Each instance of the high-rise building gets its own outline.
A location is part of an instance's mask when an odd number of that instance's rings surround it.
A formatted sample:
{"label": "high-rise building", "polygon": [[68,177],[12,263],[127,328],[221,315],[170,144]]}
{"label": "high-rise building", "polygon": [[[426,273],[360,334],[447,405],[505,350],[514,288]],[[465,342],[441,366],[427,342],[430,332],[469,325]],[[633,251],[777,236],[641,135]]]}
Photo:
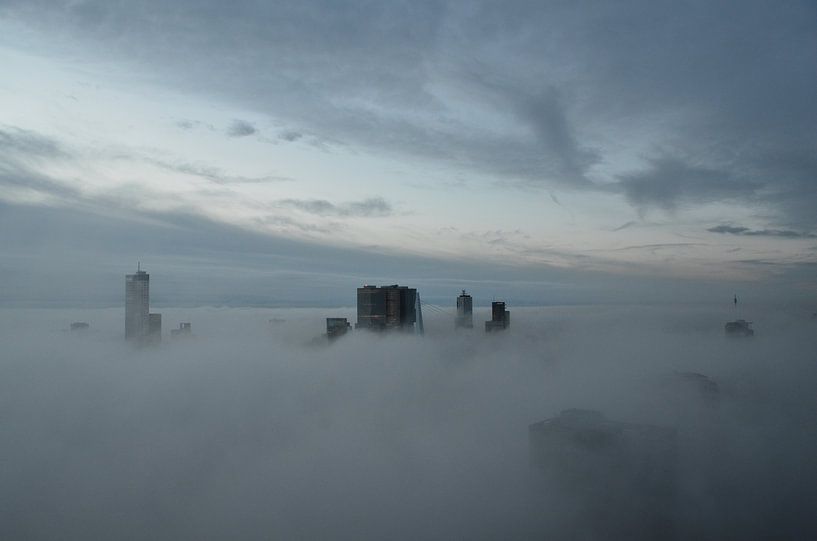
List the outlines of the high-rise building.
{"label": "high-rise building", "polygon": [[351,325],[346,318],[326,318],[327,337],[331,340],[346,334]]}
{"label": "high-rise building", "polygon": [[492,319],[485,322],[485,331],[490,332],[498,330],[503,330],[508,328],[510,324],[510,312],[505,309],[505,302],[494,301],[496,302],[492,302]]}
{"label": "high-rise building", "polygon": [[457,313],[455,324],[455,328],[473,328],[473,312],[472,297],[462,290],[462,294],[456,299]]}
{"label": "high-rise building", "polygon": [[406,286],[392,285],[379,287],[366,285],[357,289],[358,307],[357,328],[367,328],[375,330],[397,329],[408,330],[413,330],[417,317],[416,303],[417,299],[417,290]]}
{"label": "high-rise building", "polygon": [[125,334],[126,340],[137,342],[141,342],[145,339],[149,332],[150,327],[149,316],[149,274],[138,267],[137,273],[126,275]]}
{"label": "high-rise building", "polygon": [[125,338],[137,344],[156,343],[161,341],[161,314],[149,312],[149,274],[138,265],[136,274],[126,275]]}
{"label": "high-rise building", "polygon": [[149,313],[149,323],[148,328],[147,341],[152,344],[161,342],[162,334],[162,315],[159,313]]}

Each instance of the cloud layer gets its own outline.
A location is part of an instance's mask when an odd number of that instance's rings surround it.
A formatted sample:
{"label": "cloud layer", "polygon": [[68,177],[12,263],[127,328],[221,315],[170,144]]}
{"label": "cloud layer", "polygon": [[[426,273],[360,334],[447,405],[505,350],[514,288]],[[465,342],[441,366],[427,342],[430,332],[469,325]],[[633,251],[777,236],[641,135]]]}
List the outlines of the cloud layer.
{"label": "cloud layer", "polygon": [[[518,4],[500,7],[494,4],[386,3],[283,2],[270,7],[250,2],[226,11],[218,2],[159,4],[148,1],[120,4],[92,1],[52,6],[47,11],[37,2],[8,2],[2,9],[6,16],[51,33],[54,43],[88,50],[106,42],[105,56],[157,72],[165,83],[188,91],[226,98],[299,128],[282,133],[287,141],[304,128],[328,140],[445,162],[452,166],[489,172],[531,186],[557,186],[587,189],[618,182],[626,197],[638,207],[674,208],[681,202],[735,201],[762,206],[776,213],[773,220],[812,227],[815,219],[804,211],[803,200],[815,203],[814,125],[817,119],[812,97],[817,52],[813,4],[795,1],[772,9],[764,2],[693,3],[674,5],[632,1],[614,8],[600,1],[577,6]],[[245,120],[235,120],[227,134],[238,137],[254,134],[257,128]],[[173,35],[174,48],[163,45]]]}

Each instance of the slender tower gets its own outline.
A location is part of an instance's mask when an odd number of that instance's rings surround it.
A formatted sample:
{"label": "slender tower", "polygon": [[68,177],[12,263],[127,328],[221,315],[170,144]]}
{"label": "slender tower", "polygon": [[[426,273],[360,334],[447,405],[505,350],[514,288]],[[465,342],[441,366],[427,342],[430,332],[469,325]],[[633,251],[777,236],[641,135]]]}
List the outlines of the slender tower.
{"label": "slender tower", "polygon": [[141,342],[148,336],[150,329],[149,304],[149,274],[141,269],[139,264],[136,273],[126,275],[125,332],[126,340],[137,342]]}

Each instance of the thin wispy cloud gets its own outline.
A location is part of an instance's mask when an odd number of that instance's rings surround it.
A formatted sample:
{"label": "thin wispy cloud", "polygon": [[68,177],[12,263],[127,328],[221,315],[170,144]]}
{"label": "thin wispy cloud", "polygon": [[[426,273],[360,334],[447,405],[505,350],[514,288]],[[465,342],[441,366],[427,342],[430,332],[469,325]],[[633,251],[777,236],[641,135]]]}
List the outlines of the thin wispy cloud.
{"label": "thin wispy cloud", "polygon": [[316,199],[286,199],[276,202],[280,206],[293,208],[303,212],[320,216],[353,217],[384,217],[393,214],[393,208],[385,199],[377,197],[356,201],[347,202],[336,204],[326,200]]}
{"label": "thin wispy cloud", "polygon": [[765,229],[755,230],[742,226],[720,225],[706,229],[708,232],[741,236],[760,237],[773,237],[787,239],[808,239],[817,238],[817,234],[806,232],[801,232],[789,230],[771,229]]}
{"label": "thin wispy cloud", "polygon": [[219,168],[202,164],[180,163],[171,163],[158,160],[149,160],[149,162],[154,164],[167,170],[189,175],[200,177],[219,185],[242,184],[261,184],[283,182],[291,182],[294,180],[289,177],[272,175],[252,177],[237,175],[232,175]]}

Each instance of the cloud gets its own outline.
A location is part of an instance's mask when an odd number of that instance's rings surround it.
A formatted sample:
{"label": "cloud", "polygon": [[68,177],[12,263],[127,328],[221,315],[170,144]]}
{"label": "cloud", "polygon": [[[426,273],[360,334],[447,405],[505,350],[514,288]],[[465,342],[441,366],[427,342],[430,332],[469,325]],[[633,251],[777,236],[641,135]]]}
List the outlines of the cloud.
{"label": "cloud", "polygon": [[637,224],[637,222],[633,221],[628,221],[617,227],[611,230],[614,232],[622,231],[623,230],[631,227]]}
{"label": "cloud", "polygon": [[[215,2],[112,2],[6,2],[3,16],[43,37],[43,50],[80,51],[125,63],[152,73],[167,86],[235,104],[325,140],[337,141],[376,155],[385,151],[495,177],[513,186],[603,189],[620,179],[622,192],[635,207],[674,209],[684,202],[753,200],[801,224],[814,221],[813,160],[817,111],[813,98],[817,52],[817,25],[809,2],[793,2],[781,7],[758,1],[706,5],[672,4],[633,0],[614,6],[604,3],[499,6],[493,2],[445,3],[439,2],[370,4],[358,2],[275,3],[239,2],[236,10],[226,10]],[[620,164],[632,163],[646,156],[653,162],[644,170],[622,175]],[[677,156],[678,164],[667,163],[666,155]],[[178,46],[165,47],[170,36]],[[240,127],[235,135],[249,135]]]}
{"label": "cloud", "polygon": [[219,185],[272,183],[279,182],[290,182],[294,179],[287,177],[270,175],[257,177],[250,177],[228,174],[220,168],[201,164],[181,163],[170,163],[159,160],[147,160],[151,163],[168,170],[200,177]]}
{"label": "cloud", "polygon": [[816,234],[805,232],[800,232],[789,230],[768,229],[756,230],[752,230],[748,228],[740,226],[720,225],[706,229],[708,232],[746,236],[751,236],[774,237],[790,239],[806,239],[817,238]]}
{"label": "cloud", "polygon": [[246,137],[257,133],[256,127],[251,123],[245,120],[235,119],[228,128],[227,131],[228,136],[233,137]]}
{"label": "cloud", "polygon": [[685,203],[704,203],[718,201],[753,198],[759,188],[758,184],[738,178],[726,171],[690,164],[676,158],[665,157],[651,160],[648,169],[619,176],[619,185],[628,200],[635,206],[642,209],[656,207],[672,210]]}
{"label": "cloud", "polygon": [[279,139],[289,142],[293,142],[298,140],[302,138],[303,134],[297,131],[291,130],[290,130],[279,133]]}
{"label": "cloud", "polygon": [[17,162],[27,160],[49,160],[66,158],[68,155],[56,140],[33,131],[9,126],[0,126],[0,153],[5,161],[12,160]]}
{"label": "cloud", "polygon": [[80,192],[76,187],[53,179],[37,170],[41,164],[67,160],[72,157],[56,140],[33,131],[7,126],[0,128],[0,187],[10,188],[16,191],[34,191],[40,194],[64,200],[77,198]]}
{"label": "cloud", "polygon": [[553,86],[544,91],[531,97],[517,97],[510,102],[516,103],[521,120],[530,124],[544,151],[554,160],[558,162],[556,174],[551,179],[560,180],[581,185],[590,183],[585,176],[588,168],[600,159],[598,153],[582,146],[576,137],[573,127],[568,119],[561,93]]}
{"label": "cloud", "polygon": [[335,204],[325,200],[317,199],[284,199],[277,202],[278,205],[294,208],[307,213],[322,216],[361,217],[383,217],[393,214],[393,208],[385,199],[378,197],[339,204]]}

